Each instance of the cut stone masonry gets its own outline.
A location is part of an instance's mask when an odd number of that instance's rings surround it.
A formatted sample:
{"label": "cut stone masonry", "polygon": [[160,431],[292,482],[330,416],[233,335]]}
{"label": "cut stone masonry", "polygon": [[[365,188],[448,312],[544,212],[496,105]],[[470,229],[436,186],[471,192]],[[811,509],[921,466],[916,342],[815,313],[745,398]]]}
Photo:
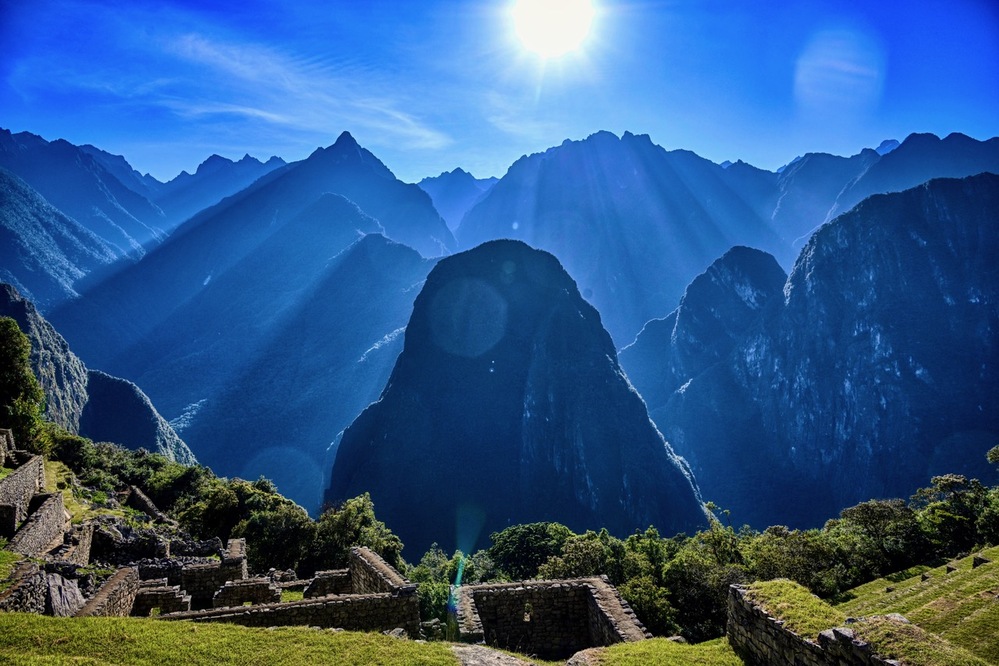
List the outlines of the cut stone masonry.
{"label": "cut stone masonry", "polygon": [[651,637],[631,609],[605,577],[549,581],[531,581],[505,584],[487,584],[461,587],[459,591],[457,617],[459,640],[532,654],[544,659],[564,659],[583,649],[608,645],[619,642],[635,642]]}

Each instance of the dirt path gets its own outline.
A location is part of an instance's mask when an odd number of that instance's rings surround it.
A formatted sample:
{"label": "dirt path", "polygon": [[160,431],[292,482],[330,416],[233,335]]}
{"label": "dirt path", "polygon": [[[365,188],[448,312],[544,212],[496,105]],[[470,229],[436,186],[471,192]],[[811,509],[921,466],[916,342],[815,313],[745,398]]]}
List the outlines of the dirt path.
{"label": "dirt path", "polygon": [[463,666],[533,666],[530,662],[522,660],[502,652],[478,645],[453,645],[452,650]]}

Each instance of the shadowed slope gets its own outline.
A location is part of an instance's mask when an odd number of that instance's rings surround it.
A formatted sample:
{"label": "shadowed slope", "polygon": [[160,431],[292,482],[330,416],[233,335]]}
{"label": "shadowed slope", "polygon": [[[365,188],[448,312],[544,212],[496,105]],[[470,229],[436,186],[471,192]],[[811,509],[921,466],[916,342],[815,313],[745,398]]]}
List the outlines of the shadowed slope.
{"label": "shadowed slope", "polygon": [[516,241],[494,241],[437,263],[417,299],[406,332],[405,345],[380,400],[366,410],[344,433],[333,468],[329,500],[336,501],[369,491],[382,517],[418,553],[435,540],[448,550],[457,545],[469,553],[479,538],[510,524],[554,519],[578,530],[605,527],[620,535],[653,523],[666,533],[696,528],[703,519],[689,473],[650,422],[642,402],[619,369],[612,343],[595,310],[579,297],[575,284],[554,257]]}

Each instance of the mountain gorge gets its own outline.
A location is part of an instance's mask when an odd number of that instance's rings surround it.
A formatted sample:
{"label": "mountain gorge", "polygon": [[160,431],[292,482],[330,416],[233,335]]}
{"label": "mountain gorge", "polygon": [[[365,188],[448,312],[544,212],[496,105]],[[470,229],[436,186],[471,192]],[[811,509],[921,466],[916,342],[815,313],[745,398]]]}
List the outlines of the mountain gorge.
{"label": "mountain gorge", "polygon": [[693,529],[705,521],[689,471],[650,422],[645,407],[619,368],[612,342],[595,310],[581,298],[575,284],[553,256],[516,241],[494,241],[438,262],[417,298],[405,334],[405,343],[380,400],[366,409],[343,434],[333,467],[328,499],[336,502],[367,491],[395,531],[419,551],[436,541],[449,550],[457,545],[469,553],[481,538],[512,523],[554,520],[577,530],[603,527],[622,534],[654,524],[667,533]]}
{"label": "mountain gorge", "polygon": [[21,296],[15,288],[7,284],[0,284],[0,316],[12,318],[31,343],[31,366],[46,396],[46,418],[70,432],[99,441],[111,441],[133,449],[145,448],[182,463],[193,464],[197,462],[192,452],[157,411],[148,398],[134,383],[88,368],[73,352],[67,342],[39,313],[33,304]]}
{"label": "mountain gorge", "polygon": [[[732,260],[723,258],[693,285],[673,318],[671,338],[649,327],[635,346],[621,353],[624,367],[636,367],[636,386],[653,401],[649,407],[668,440],[691,464],[706,498],[733,509],[735,519],[753,524],[809,525],[865,498],[905,496],[934,473],[957,472],[975,476],[988,474],[983,457],[999,433],[999,422],[992,407],[998,400],[999,273],[993,259],[999,251],[994,215],[999,206],[999,175],[984,174],[959,180],[937,180],[901,193],[874,196],[820,229],[807,244],[780,292],[772,269],[766,290],[748,300],[767,301],[752,318],[746,309],[725,314],[729,306],[751,293],[734,281],[729,288],[714,276]],[[718,324],[706,330],[680,324],[685,310],[719,315],[736,337],[722,336],[720,360],[697,367],[684,362],[688,348],[709,349],[719,341]],[[653,381],[646,360],[657,347],[659,371]],[[713,294],[693,289],[700,282],[719,286]]]}

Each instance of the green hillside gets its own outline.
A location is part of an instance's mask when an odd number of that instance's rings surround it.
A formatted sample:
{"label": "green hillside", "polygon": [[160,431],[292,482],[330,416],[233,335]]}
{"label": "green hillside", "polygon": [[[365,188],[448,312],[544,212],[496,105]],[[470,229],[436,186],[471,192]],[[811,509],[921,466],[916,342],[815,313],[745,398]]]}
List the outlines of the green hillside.
{"label": "green hillside", "polygon": [[949,564],[957,569],[948,573],[947,565],[925,570],[903,580],[894,581],[881,578],[851,590],[846,596],[850,598],[836,607],[843,612],[855,616],[889,613],[899,613],[921,627],[943,637],[988,661],[999,664],[999,546],[980,553],[992,562],[972,569],[973,555]]}

